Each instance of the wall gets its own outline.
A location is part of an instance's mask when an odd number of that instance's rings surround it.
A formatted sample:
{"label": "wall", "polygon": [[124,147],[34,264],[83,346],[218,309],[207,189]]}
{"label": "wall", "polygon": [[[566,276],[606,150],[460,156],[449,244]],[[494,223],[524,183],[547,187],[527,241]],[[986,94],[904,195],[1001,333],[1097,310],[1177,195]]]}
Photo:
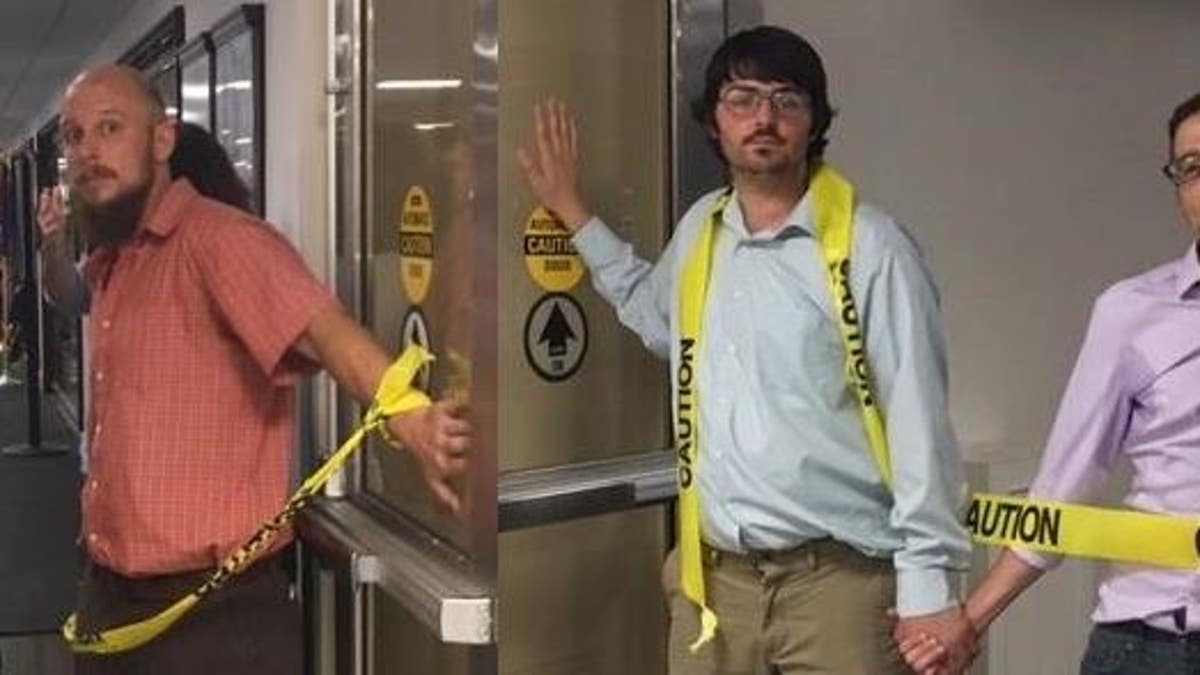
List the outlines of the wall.
{"label": "wall", "polygon": [[[799,30],[810,37],[827,62],[836,117],[829,157],[857,181],[863,195],[909,225],[927,253],[942,293],[949,338],[954,421],[969,458],[989,464],[993,487],[1020,487],[1033,471],[1084,330],[1093,298],[1111,282],[1183,254],[1189,237],[1174,209],[1173,192],[1158,171],[1167,151],[1166,120],[1174,106],[1196,88],[1195,26],[1200,22],[1200,6],[1189,0],[1130,3],[1117,0],[1042,2],[1035,0],[929,0],[899,3],[888,0],[766,0],[765,20]],[[1035,598],[1027,596],[993,636],[992,673],[1074,673],[1090,606],[1091,568],[1081,565],[1043,582]]]}

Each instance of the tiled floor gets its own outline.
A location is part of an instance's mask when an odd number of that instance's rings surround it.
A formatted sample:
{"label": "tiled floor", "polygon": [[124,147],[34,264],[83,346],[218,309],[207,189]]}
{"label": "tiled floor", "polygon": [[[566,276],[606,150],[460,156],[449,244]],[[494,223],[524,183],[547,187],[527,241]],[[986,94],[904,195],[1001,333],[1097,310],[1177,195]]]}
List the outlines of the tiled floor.
{"label": "tiled floor", "polygon": [[[74,572],[77,559],[73,545],[77,523],[78,464],[74,451],[38,457],[5,455],[2,450],[30,441],[27,390],[22,386],[0,387],[0,636],[0,675],[72,675],[72,660],[55,631],[74,594]],[[70,446],[72,436],[53,411],[44,411],[42,418],[43,437],[48,444]]]}

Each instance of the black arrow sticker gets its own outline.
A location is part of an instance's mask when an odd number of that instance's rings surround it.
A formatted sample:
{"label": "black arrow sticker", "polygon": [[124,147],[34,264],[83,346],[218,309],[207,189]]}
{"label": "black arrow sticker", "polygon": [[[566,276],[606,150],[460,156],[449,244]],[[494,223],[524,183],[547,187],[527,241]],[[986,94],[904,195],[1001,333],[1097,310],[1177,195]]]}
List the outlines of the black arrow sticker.
{"label": "black arrow sticker", "polygon": [[554,302],[549,316],[538,340],[539,344],[548,343],[548,352],[551,357],[561,357],[567,355],[567,341],[577,339],[561,309],[558,303]]}
{"label": "black arrow sticker", "polygon": [[551,293],[541,297],[530,310],[525,323],[524,344],[527,360],[537,375],[550,382],[559,382],[571,377],[579,368],[586,352],[588,339],[586,318],[580,305],[572,296],[562,293]]}

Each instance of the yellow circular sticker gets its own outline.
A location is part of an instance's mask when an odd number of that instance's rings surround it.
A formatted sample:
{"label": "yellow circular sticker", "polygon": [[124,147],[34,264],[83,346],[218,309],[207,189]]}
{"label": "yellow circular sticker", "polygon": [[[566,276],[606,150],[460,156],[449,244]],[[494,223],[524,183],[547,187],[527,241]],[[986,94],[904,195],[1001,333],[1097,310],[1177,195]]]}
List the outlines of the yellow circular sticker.
{"label": "yellow circular sticker", "polygon": [[538,206],[527,220],[524,236],[524,254],[526,267],[532,279],[543,289],[550,292],[568,292],[584,277],[585,268],[571,240],[572,235],[565,225],[543,207]]}
{"label": "yellow circular sticker", "polygon": [[434,225],[432,209],[427,193],[421,186],[413,186],[408,191],[404,198],[398,231],[398,242],[400,257],[400,276],[405,295],[412,304],[420,304],[427,295],[431,285],[433,269],[433,235]]}

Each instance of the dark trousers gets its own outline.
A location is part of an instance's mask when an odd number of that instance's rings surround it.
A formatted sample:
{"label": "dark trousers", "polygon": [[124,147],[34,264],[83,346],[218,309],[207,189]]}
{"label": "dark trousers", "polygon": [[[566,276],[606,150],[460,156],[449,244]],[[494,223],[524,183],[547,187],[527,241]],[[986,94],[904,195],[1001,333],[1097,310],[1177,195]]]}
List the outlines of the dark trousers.
{"label": "dark trousers", "polygon": [[[204,600],[168,630],[142,647],[118,655],[76,656],[76,675],[277,675],[300,675],[302,671],[302,650],[301,619],[297,601],[292,597],[290,579],[282,563],[292,549],[260,561]],[[149,618],[195,589],[207,576],[206,572],[138,579],[126,578],[89,561],[85,566],[79,593],[78,618],[80,630],[105,629]]]}
{"label": "dark trousers", "polygon": [[1181,636],[1156,629],[1136,621],[1117,623],[1097,624],[1092,631],[1080,670],[1081,675],[1200,675],[1200,634]]}

